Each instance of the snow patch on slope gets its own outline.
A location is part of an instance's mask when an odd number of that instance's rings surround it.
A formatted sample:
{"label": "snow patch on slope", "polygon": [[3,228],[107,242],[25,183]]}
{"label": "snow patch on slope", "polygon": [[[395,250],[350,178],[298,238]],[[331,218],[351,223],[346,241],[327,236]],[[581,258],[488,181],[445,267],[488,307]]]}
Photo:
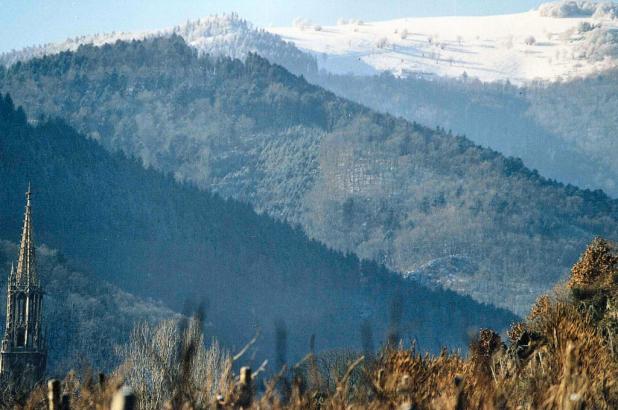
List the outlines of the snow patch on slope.
{"label": "snow patch on slope", "polygon": [[505,282],[498,281],[489,283],[481,272],[478,264],[473,258],[463,255],[450,255],[431,260],[411,271],[402,273],[404,278],[418,283],[431,289],[448,289],[460,294],[465,294],[482,303],[488,303],[488,296],[498,294],[503,295],[501,300],[493,300],[489,302],[506,307],[523,316],[527,314],[529,309],[539,295],[547,293],[553,285],[549,283],[539,283],[533,284],[524,280],[518,281],[515,277]]}
{"label": "snow patch on slope", "polygon": [[611,3],[562,2],[543,5],[539,9],[520,14],[474,17],[451,17],[407,18],[377,22],[344,21],[335,26],[295,25],[291,27],[277,27],[267,29],[316,56],[320,68],[333,73],[364,75],[387,71],[399,76],[441,76],[452,77],[471,76],[486,81],[508,80],[517,84],[533,80],[556,80],[584,76],[615,66],[618,55],[618,30],[617,7]]}

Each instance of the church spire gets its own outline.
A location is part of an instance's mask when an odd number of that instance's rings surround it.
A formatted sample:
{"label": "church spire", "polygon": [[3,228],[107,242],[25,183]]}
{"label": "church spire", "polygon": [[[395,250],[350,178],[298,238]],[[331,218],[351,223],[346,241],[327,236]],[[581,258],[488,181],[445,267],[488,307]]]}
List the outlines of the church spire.
{"label": "church spire", "polygon": [[0,347],[0,376],[9,375],[23,381],[28,380],[33,383],[38,381],[43,377],[46,364],[46,348],[45,341],[42,336],[42,305],[44,292],[39,283],[36,264],[32,222],[31,199],[31,190],[29,186],[26,196],[26,205],[17,268],[11,267],[8,283],[5,334]]}
{"label": "church spire", "polygon": [[38,285],[38,279],[36,269],[35,250],[32,223],[31,198],[31,189],[30,183],[26,195],[26,205],[21,239],[16,276],[16,283],[23,285]]}

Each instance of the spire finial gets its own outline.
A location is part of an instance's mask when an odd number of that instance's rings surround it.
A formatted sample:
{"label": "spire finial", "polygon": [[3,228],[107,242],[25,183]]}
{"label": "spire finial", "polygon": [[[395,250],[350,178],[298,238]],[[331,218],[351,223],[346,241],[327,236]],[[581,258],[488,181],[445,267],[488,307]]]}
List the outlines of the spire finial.
{"label": "spire finial", "polygon": [[28,185],[28,189],[26,193],[27,205],[28,206],[30,206],[31,202],[31,196],[32,192],[31,189],[31,184],[29,181]]}
{"label": "spire finial", "polygon": [[32,192],[30,182],[26,194],[26,204],[24,216],[24,220],[21,240],[16,275],[16,282],[27,286],[37,284],[38,280],[36,271],[35,252],[32,223],[31,198]]}

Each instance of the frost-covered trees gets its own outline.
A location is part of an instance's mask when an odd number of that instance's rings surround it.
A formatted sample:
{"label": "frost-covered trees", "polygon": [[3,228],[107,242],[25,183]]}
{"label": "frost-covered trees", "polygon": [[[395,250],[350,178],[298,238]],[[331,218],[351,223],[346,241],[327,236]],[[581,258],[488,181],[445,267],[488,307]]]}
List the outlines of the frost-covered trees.
{"label": "frost-covered trees", "polygon": [[597,26],[595,27],[590,27],[590,30],[585,31],[581,40],[577,42],[574,52],[576,57],[592,61],[601,61],[609,57],[614,57],[618,56],[618,33],[601,26]]}
{"label": "frost-covered trees", "polygon": [[618,14],[618,5],[612,2],[579,1],[571,0],[565,0],[552,3],[543,4],[538,9],[541,16],[559,18],[584,17],[609,18],[615,18]]}
{"label": "frost-covered trees", "polygon": [[364,24],[363,20],[353,18],[347,19],[349,18],[341,18],[337,20],[337,25],[342,26],[349,26],[351,27],[353,32],[358,32],[360,27]]}
{"label": "frost-covered trees", "polygon": [[174,403],[179,399],[186,400],[190,397],[198,404],[205,408],[209,406],[212,398],[222,391],[228,391],[232,382],[231,367],[231,358],[214,339],[207,348],[202,331],[203,322],[196,317],[182,320],[167,320],[155,325],[144,323],[138,324],[132,331],[129,343],[118,348],[118,353],[121,358],[121,364],[118,371],[128,384],[134,388],[141,399],[141,407],[149,409],[163,408],[166,401]]}
{"label": "frost-covered trees", "polygon": [[386,37],[380,37],[376,42],[376,48],[380,49],[384,49],[388,47],[390,43]]}
{"label": "frost-covered trees", "polygon": [[[291,44],[284,41],[279,37],[263,30],[258,30],[235,13],[186,21],[183,25],[178,25],[170,29],[153,32],[133,33],[110,33],[102,35],[83,36],[58,43],[29,47],[21,50],[0,54],[0,65],[11,65],[19,61],[24,61],[45,55],[57,54],[63,51],[75,51],[80,45],[91,44],[98,46],[115,43],[118,39],[128,41],[175,35],[180,36],[201,55],[205,54],[243,59],[250,53],[257,52],[272,62],[285,65],[290,71],[297,73],[305,73],[317,71],[317,64],[314,58],[302,52]],[[313,28],[319,31],[322,26],[314,26],[310,21],[299,18],[295,20],[295,26],[303,28]]]}
{"label": "frost-covered trees", "polygon": [[581,33],[585,33],[591,31],[595,28],[595,26],[588,22],[580,22],[578,26],[578,32]]}
{"label": "frost-covered trees", "polygon": [[300,17],[295,17],[292,23],[292,25],[302,31],[310,28],[313,26],[312,22],[310,20]]}
{"label": "frost-covered trees", "polygon": [[293,26],[302,31],[307,30],[313,29],[315,31],[322,31],[322,26],[318,24],[314,24],[311,20],[299,17],[296,17],[293,21]]}

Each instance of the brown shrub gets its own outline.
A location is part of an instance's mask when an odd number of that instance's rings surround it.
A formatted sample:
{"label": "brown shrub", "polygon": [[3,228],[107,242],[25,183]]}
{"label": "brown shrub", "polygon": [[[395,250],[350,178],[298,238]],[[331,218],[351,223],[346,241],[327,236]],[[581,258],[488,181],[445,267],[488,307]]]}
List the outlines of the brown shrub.
{"label": "brown shrub", "polygon": [[595,238],[571,270],[571,277],[567,285],[572,288],[580,288],[599,287],[606,288],[613,287],[614,283],[614,276],[617,272],[618,258],[615,254],[615,246],[609,242],[601,238]]}

